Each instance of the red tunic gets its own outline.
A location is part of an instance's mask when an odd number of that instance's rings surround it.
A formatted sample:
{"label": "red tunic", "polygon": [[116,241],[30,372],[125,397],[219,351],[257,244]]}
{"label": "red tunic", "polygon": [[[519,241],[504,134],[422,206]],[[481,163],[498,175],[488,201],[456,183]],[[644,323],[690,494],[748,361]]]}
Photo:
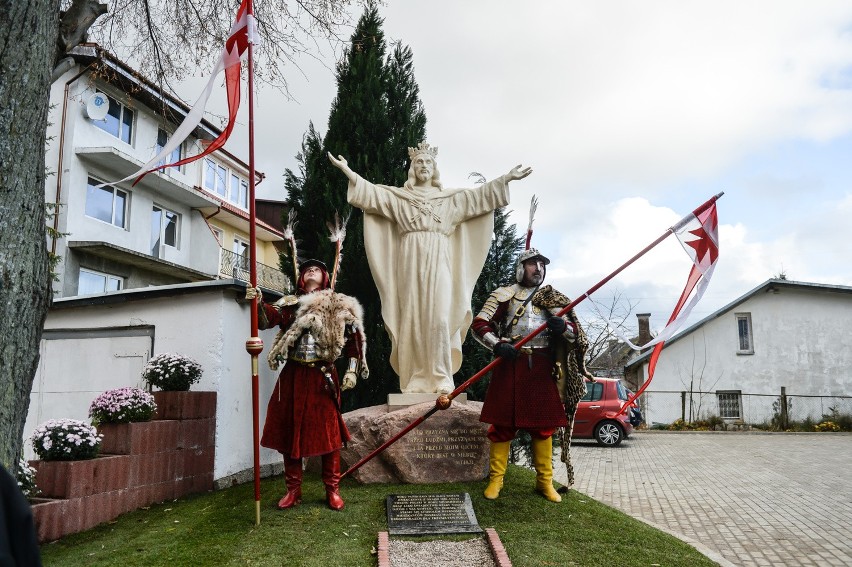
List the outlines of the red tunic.
{"label": "red tunic", "polygon": [[[325,374],[320,370],[321,362],[312,367],[288,360],[281,372],[268,404],[266,420],[261,441],[261,445],[278,451],[295,459],[328,453],[340,449],[344,441],[349,441],[350,435],[339,414],[333,398],[326,386]],[[268,328],[278,325],[285,331],[293,322],[297,305],[283,307],[280,312],[272,305],[262,304],[269,324],[260,328]],[[343,354],[353,357],[358,357],[360,335],[349,336]],[[338,403],[340,399],[340,384],[334,364],[326,363],[334,381]]]}
{"label": "red tunic", "polygon": [[[504,360],[493,369],[481,415],[480,421],[499,427],[506,427],[516,429],[546,429],[567,426],[567,420],[553,375],[554,357],[551,348],[536,348],[532,355],[520,354],[514,361]],[[497,323],[505,318],[509,302],[502,302],[491,321],[478,317],[473,320],[470,328],[481,337],[490,332],[498,336]]]}

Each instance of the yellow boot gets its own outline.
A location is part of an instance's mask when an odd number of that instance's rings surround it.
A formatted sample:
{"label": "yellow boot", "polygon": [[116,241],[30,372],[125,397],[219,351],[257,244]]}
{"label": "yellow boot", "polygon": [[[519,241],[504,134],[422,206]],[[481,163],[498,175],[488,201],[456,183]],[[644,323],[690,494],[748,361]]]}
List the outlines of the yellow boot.
{"label": "yellow boot", "polygon": [[484,492],[485,498],[493,500],[498,498],[501,489],[503,485],[503,479],[506,471],[511,442],[511,441],[504,442],[492,442],[490,446],[490,462],[489,483]]}
{"label": "yellow boot", "polygon": [[556,491],[553,486],[552,443],[552,436],[545,439],[532,438],[533,463],[537,473],[536,480],[536,490],[542,494],[545,498],[552,502],[561,502],[561,497]]}

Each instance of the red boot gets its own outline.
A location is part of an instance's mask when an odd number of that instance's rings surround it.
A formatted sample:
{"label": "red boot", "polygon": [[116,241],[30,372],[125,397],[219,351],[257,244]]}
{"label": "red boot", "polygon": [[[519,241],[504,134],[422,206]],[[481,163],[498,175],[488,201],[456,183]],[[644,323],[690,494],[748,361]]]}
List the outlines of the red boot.
{"label": "red boot", "polygon": [[344,506],[344,502],[339,493],[339,482],[341,477],[340,470],[340,453],[338,449],[332,452],[322,455],[322,476],[326,489],[327,503],[330,508],[337,511],[342,510]]}
{"label": "red boot", "polygon": [[302,467],[302,459],[293,459],[286,455],[284,456],[285,474],[285,480],[287,488],[287,494],[281,498],[277,505],[279,509],[287,509],[295,506],[301,504],[301,489],[303,468]]}

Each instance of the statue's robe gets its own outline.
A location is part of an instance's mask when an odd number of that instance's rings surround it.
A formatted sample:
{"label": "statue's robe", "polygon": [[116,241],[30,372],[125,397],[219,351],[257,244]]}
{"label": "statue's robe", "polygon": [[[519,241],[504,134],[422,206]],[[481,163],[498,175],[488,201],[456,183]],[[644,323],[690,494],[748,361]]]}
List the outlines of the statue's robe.
{"label": "statue's robe", "polygon": [[484,264],[491,242],[493,227],[493,211],[509,203],[508,183],[502,177],[473,189],[403,188],[375,185],[359,177],[348,188],[348,202],[364,211],[364,237],[368,261],[381,298],[384,323],[392,343],[391,366],[399,376],[402,393],[449,392],[454,389],[452,376],[460,367],[462,359],[461,345],[472,320],[471,303],[472,291]]}

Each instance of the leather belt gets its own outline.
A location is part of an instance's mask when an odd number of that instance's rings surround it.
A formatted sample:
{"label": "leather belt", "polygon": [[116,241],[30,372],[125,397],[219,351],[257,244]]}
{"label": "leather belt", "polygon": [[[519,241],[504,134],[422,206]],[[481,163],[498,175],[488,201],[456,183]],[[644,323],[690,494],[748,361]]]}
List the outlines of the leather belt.
{"label": "leather belt", "polygon": [[331,367],[331,364],[327,362],[322,360],[310,361],[303,361],[294,359],[290,359],[291,361],[310,368],[321,367],[319,368],[327,367]]}
{"label": "leather belt", "polygon": [[543,347],[545,346],[537,347],[523,346],[518,349],[519,353],[530,355],[539,352],[545,355],[545,351],[551,347]]}

